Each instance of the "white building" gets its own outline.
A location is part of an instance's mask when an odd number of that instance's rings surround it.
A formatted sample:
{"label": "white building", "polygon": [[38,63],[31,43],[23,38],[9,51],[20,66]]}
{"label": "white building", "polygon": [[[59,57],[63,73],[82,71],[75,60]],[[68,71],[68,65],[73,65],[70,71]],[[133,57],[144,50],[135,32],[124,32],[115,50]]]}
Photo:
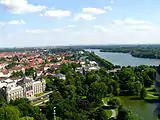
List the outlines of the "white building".
{"label": "white building", "polygon": [[1,69],[5,68],[8,64],[9,63],[3,63],[1,64],[0,65],[0,69]]}
{"label": "white building", "polygon": [[0,83],[0,94],[2,94],[8,102],[12,99],[13,100],[17,98],[24,98],[24,97],[28,98],[34,96],[36,94],[38,94],[44,92],[45,90],[46,85],[45,80],[38,79],[34,80],[30,78],[21,78],[23,79],[12,80],[10,79],[4,80],[1,82]]}
{"label": "white building", "polygon": [[98,64],[94,61],[89,61],[89,65],[93,67],[96,66],[98,66]]}
{"label": "white building", "polygon": [[7,73],[0,72],[0,77],[6,77],[7,78],[11,76],[11,72]]}
{"label": "white building", "polygon": [[79,54],[84,54],[84,52],[83,51],[79,51]]}

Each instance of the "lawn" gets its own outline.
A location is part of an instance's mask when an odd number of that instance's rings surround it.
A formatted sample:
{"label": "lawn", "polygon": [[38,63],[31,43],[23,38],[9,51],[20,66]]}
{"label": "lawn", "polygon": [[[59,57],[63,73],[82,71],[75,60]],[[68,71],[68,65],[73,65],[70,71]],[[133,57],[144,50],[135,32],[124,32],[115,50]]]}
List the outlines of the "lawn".
{"label": "lawn", "polygon": [[147,92],[147,96],[144,98],[148,100],[157,99],[158,98],[158,94],[154,88],[154,85],[150,86],[152,87],[146,88]]}
{"label": "lawn", "polygon": [[101,100],[105,100],[103,101],[106,102],[109,100],[109,97],[106,97]]}
{"label": "lawn", "polygon": [[112,111],[110,110],[104,110],[106,114],[109,118],[112,116]]}
{"label": "lawn", "polygon": [[155,95],[151,96],[149,94],[144,98],[147,99],[158,99],[158,96],[153,96]]}
{"label": "lawn", "polygon": [[81,99],[86,99],[87,97],[86,96],[82,96]]}
{"label": "lawn", "polygon": [[46,97],[41,100],[39,100],[30,104],[35,105],[41,102],[43,102],[48,99],[50,98]]}
{"label": "lawn", "polygon": [[42,96],[43,94],[48,93],[46,91],[38,94],[33,95],[36,97]]}

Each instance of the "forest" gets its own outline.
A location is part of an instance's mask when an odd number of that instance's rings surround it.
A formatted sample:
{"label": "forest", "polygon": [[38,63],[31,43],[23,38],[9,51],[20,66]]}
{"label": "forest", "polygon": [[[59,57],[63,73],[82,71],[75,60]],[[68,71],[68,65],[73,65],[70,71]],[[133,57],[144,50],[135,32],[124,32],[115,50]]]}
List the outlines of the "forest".
{"label": "forest", "polygon": [[118,46],[110,46],[103,48],[100,49],[101,52],[111,52],[126,53],[130,53],[132,56],[142,58],[149,58],[156,59],[160,59],[160,46],[156,45],[155,46],[153,45],[147,45],[141,46],[143,45],[135,46],[120,46],[116,45]]}

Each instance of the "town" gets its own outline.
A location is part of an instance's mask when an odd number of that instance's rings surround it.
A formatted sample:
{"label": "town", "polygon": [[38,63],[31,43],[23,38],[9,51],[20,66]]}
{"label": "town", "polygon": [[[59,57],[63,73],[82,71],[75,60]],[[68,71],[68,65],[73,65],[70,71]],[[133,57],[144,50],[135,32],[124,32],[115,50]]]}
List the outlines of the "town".
{"label": "town", "polygon": [[[81,73],[93,70],[97,70],[100,68],[96,62],[94,61],[88,61],[86,62],[85,56],[77,58],[78,59],[72,58],[73,53],[69,51],[70,52],[62,52],[54,54],[48,54],[46,55],[47,50],[43,50],[43,51],[17,52],[8,52],[0,53],[0,92],[5,98],[9,103],[10,99],[14,100],[18,98],[25,98],[25,97],[32,101],[37,100],[36,95],[45,92],[46,84],[46,83],[42,76],[48,75],[50,74],[60,79],[61,79],[65,80],[66,78],[64,74],[60,73],[56,73],[56,71],[61,65],[70,63],[79,65],[79,67],[75,67],[75,71]],[[78,54],[82,55],[83,56],[83,51],[78,51],[73,54]]]}

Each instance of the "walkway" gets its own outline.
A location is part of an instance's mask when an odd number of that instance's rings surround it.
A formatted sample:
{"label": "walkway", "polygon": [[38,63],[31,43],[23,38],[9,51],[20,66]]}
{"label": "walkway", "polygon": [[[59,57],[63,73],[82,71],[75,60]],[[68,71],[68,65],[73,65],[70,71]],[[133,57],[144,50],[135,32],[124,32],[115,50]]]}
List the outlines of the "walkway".
{"label": "walkway", "polygon": [[49,101],[49,99],[47,99],[47,100],[39,102],[39,103],[34,104],[34,106],[38,106]]}
{"label": "walkway", "polygon": [[44,93],[43,95],[37,97],[33,96],[28,98],[31,102],[35,102],[44,98],[50,95],[53,91],[49,91],[51,92]]}
{"label": "walkway", "polygon": [[[112,114],[110,118],[116,118],[116,110],[115,109],[111,109],[112,113]],[[104,106],[110,106],[108,104],[103,101],[105,100],[102,100]]]}

